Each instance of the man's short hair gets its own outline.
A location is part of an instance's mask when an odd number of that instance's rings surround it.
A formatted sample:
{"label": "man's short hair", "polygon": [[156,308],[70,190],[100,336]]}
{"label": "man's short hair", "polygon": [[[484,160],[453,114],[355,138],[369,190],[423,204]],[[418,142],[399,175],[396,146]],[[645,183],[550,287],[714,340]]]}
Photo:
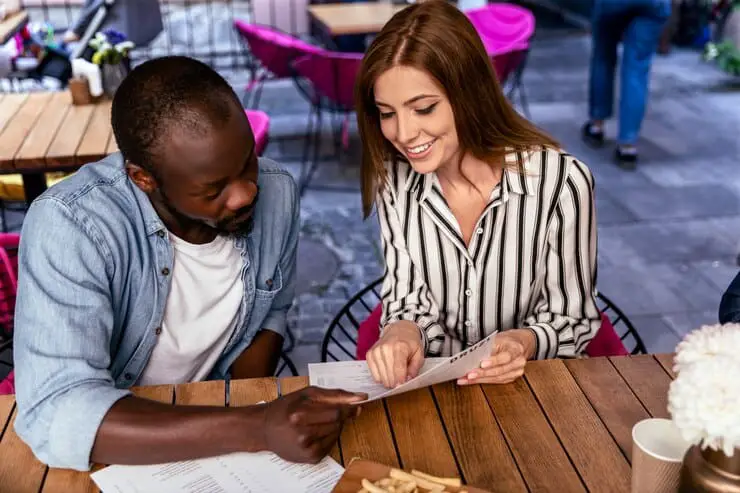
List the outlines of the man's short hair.
{"label": "man's short hair", "polygon": [[242,106],[229,83],[209,66],[192,58],[181,56],[167,56],[148,61],[134,68],[121,84],[113,99],[111,121],[116,143],[125,160],[154,172],[155,157],[163,141],[173,128],[184,129],[200,136],[213,128],[219,128],[229,121],[235,103]]}

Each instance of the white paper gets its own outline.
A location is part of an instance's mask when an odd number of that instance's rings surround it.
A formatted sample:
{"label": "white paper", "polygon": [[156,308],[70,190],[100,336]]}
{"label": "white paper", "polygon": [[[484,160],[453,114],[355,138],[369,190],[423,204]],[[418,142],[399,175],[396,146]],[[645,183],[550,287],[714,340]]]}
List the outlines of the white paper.
{"label": "white paper", "polygon": [[111,466],[91,474],[92,478],[103,493],[313,493],[330,493],[342,476],[345,469],[328,456],[317,465],[299,464],[288,462],[269,452],[252,454],[240,453],[210,458],[147,466]]}
{"label": "white paper", "polygon": [[491,354],[495,338],[495,333],[463,351],[449,358],[427,358],[417,376],[407,382],[392,389],[388,389],[374,380],[366,362],[362,361],[349,361],[308,364],[310,385],[325,388],[337,388],[352,392],[368,393],[367,402],[395,395],[444,382],[459,379],[474,369],[479,368],[481,361]]}

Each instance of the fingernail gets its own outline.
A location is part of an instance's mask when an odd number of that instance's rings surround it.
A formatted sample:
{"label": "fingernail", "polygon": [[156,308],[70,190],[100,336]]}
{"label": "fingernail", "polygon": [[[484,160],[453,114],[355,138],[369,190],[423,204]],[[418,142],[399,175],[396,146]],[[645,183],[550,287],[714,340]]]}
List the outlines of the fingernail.
{"label": "fingernail", "polygon": [[469,379],[474,379],[478,377],[478,374],[474,372],[472,372],[467,375],[468,380]]}
{"label": "fingernail", "polygon": [[463,378],[459,379],[458,378],[457,383],[458,385],[462,385],[466,383],[466,380]]}
{"label": "fingernail", "polygon": [[484,360],[481,364],[481,368],[489,368],[491,366],[491,362],[488,360]]}

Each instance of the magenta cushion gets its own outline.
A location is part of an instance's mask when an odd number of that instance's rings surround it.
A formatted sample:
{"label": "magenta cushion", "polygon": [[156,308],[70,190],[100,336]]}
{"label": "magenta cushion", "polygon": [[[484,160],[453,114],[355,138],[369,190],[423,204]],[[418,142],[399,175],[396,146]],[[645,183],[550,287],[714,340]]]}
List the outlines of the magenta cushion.
{"label": "magenta cushion", "polygon": [[356,353],[356,358],[359,360],[365,360],[367,351],[372,347],[379,338],[380,332],[380,327],[382,311],[382,305],[378,303],[378,305],[364,322],[361,323],[358,329],[358,337]]}
{"label": "magenta cushion", "polygon": [[14,384],[14,371],[11,371],[7,377],[4,380],[0,381],[0,395],[9,395],[15,393]]}

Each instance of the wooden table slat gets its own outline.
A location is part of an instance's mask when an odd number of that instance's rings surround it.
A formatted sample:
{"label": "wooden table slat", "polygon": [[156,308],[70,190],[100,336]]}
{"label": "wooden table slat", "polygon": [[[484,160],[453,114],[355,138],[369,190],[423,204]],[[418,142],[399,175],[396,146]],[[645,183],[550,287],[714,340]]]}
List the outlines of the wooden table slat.
{"label": "wooden table slat", "polygon": [[232,407],[237,407],[253,405],[262,401],[269,402],[277,399],[277,382],[275,378],[263,378],[265,379],[233,380],[230,383],[230,400],[229,405]]}
{"label": "wooden table slat", "polygon": [[[280,379],[280,388],[282,395],[286,395],[304,388],[308,386],[309,382],[308,377],[302,376],[296,377],[286,377]],[[344,464],[340,443],[338,442],[332,449],[329,455],[340,464]]]}
{"label": "wooden table slat", "polygon": [[451,449],[440,417],[437,411],[430,389],[425,388],[385,399],[402,467],[408,469],[417,469],[436,476],[445,477],[461,475]]}
{"label": "wooden table slat", "polygon": [[660,364],[672,379],[676,379],[676,373],[674,370],[674,354],[655,354],[654,357]]}
{"label": "wooden table slat", "polygon": [[628,492],[630,488],[630,468],[627,461],[585,396],[568,370],[562,360],[536,361],[528,365],[525,376],[552,426],[588,489],[597,492]]}
{"label": "wooden table slat", "polygon": [[433,391],[454,450],[467,484],[485,489],[512,492],[528,492],[527,488],[480,386],[458,386],[453,382],[433,387]]}
{"label": "wooden table slat", "polygon": [[20,28],[28,22],[29,16],[26,10],[22,10],[10,15],[4,19],[0,20],[0,45],[4,45],[6,43],[18,32]]}
{"label": "wooden table slat", "polygon": [[28,95],[24,93],[20,93],[16,94],[11,94],[3,95],[3,99],[0,103],[0,135],[11,121],[14,116],[27,99]]}
{"label": "wooden table slat", "polygon": [[96,486],[89,473],[82,473],[73,470],[49,468],[40,493],[97,493],[100,491]]}
{"label": "wooden table slat", "polygon": [[633,426],[642,419],[650,418],[649,414],[607,358],[589,358],[581,360],[567,360],[565,364],[613,437],[625,456],[631,461],[632,443],[631,431]]}
{"label": "wooden table slat", "polygon": [[74,166],[76,163],[76,157],[77,150],[86,132],[95,108],[93,105],[71,105],[56,135],[50,145],[46,155],[46,164],[52,166]]}
{"label": "wooden table slat", "polygon": [[[66,92],[57,92],[52,94],[46,106],[17,153],[14,162],[16,169],[45,167],[46,156],[52,141],[58,132],[64,117],[70,109],[70,95]],[[15,119],[13,125],[17,124]]]}
{"label": "wooden table slat", "polygon": [[671,379],[664,369],[652,355],[638,355],[632,356],[611,357],[610,360],[638,398],[653,417],[669,418],[667,390]]}
{"label": "wooden table slat", "polygon": [[135,396],[142,398],[164,403],[169,404],[174,404],[174,385],[158,385],[156,386],[133,387],[131,390]]}
{"label": "wooden table slat", "polygon": [[393,467],[399,467],[399,462],[384,405],[382,401],[375,401],[362,406],[362,410],[359,416],[349,421],[345,425],[340,438],[340,443],[344,461],[346,466],[355,458],[364,458]]}
{"label": "wooden table slat", "polygon": [[344,3],[309,5],[307,9],[310,15],[332,36],[355,34],[371,34],[379,32],[394,14],[406,7],[405,5],[397,5],[389,3],[376,2],[356,2],[354,3]]}
{"label": "wooden table slat", "polygon": [[111,100],[106,100],[94,106],[94,111],[87,130],[76,151],[76,161],[78,165],[81,165],[101,159],[108,154],[108,148],[110,140],[114,140],[112,136],[112,129],[110,124],[111,108]]}
{"label": "wooden table slat", "polygon": [[0,484],[3,491],[23,493],[39,491],[42,484],[47,467],[36,459],[29,447],[19,438],[13,430],[15,418],[15,409],[8,423],[6,431],[3,435],[0,450]]}
{"label": "wooden table slat", "polygon": [[519,379],[509,384],[503,385],[488,385],[482,386],[485,395],[495,415],[521,473],[531,492],[585,492],[583,484],[524,379]]}
{"label": "wooden table slat", "polygon": [[7,425],[13,410],[15,402],[13,395],[0,395],[0,441],[4,434],[7,429]]}
{"label": "wooden table slat", "polygon": [[[13,115],[11,125],[7,125],[0,136],[0,168],[10,169],[14,168],[15,157],[21,148],[27,137],[34,127],[37,120],[47,105],[51,98],[51,93],[33,93],[28,95],[24,98],[23,103]],[[6,96],[5,103],[9,100]]]}
{"label": "wooden table slat", "polygon": [[222,407],[226,405],[225,381],[221,380],[216,380],[186,384],[180,384],[175,386],[175,404],[180,405],[195,405],[218,406]]}

